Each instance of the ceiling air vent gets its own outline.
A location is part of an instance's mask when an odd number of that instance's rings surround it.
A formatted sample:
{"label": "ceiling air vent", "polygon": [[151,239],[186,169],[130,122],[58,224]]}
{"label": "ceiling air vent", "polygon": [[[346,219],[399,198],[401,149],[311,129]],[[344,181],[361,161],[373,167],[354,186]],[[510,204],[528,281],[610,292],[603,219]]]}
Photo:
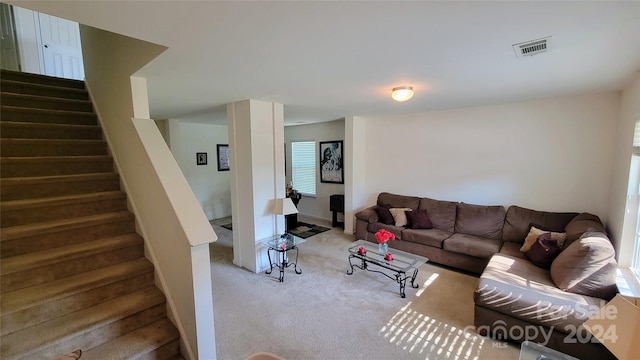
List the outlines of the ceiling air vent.
{"label": "ceiling air vent", "polygon": [[525,56],[531,56],[550,50],[552,43],[552,37],[550,36],[544,38],[525,42],[513,45],[513,48],[518,58]]}

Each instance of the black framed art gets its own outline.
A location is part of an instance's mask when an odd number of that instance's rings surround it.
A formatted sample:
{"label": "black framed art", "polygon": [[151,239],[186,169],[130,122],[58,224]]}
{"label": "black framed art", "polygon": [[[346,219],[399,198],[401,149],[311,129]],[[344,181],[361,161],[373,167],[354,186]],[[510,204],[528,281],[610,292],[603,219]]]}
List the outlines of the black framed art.
{"label": "black framed art", "polygon": [[320,151],[319,153],[320,157],[320,179],[322,183],[333,183],[344,184],[343,153],[343,140],[339,141],[327,141],[319,143]]}
{"label": "black framed art", "polygon": [[217,147],[217,159],[218,171],[229,171],[230,169],[229,158],[229,145],[227,144],[218,144]]}
{"label": "black framed art", "polygon": [[205,152],[199,153],[201,152],[197,153],[196,152],[197,164],[198,165],[207,165],[207,153]]}

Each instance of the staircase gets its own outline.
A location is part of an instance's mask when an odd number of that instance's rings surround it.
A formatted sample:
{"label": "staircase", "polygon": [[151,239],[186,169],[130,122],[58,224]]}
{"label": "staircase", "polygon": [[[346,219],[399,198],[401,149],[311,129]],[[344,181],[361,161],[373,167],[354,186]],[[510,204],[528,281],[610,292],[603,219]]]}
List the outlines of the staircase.
{"label": "staircase", "polygon": [[164,294],[154,285],[154,267],[144,256],[143,239],[135,233],[134,215],[127,210],[126,194],[120,190],[120,184],[85,86],[84,82],[1,70],[0,155],[0,356],[3,360],[17,359],[51,359],[81,348],[83,359],[181,359],[179,333],[167,317]]}

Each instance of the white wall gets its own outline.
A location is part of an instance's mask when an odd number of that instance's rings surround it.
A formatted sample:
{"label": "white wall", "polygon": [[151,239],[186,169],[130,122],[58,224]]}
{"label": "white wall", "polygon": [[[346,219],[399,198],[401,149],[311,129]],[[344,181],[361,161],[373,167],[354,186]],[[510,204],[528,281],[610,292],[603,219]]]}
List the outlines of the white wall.
{"label": "white wall", "polygon": [[589,95],[397,116],[364,117],[366,133],[353,135],[365,137],[365,174],[363,183],[353,185],[365,189],[366,199],[354,199],[354,204],[374,205],[378,194],[383,191],[479,204],[519,205],[537,210],[591,212],[600,216],[603,221],[607,220],[607,214],[614,144],[620,97],[617,93]]}
{"label": "white wall", "polygon": [[[217,164],[217,144],[229,144],[228,131],[228,126],[185,122],[177,119],[169,121],[169,136],[171,140],[171,150],[186,179],[207,217],[210,220],[231,216],[231,204],[230,171],[218,171]],[[207,153],[208,161],[207,165],[196,165],[196,155],[199,151]]]}
{"label": "white wall", "polygon": [[629,266],[632,255],[632,248],[635,236],[635,226],[637,209],[630,209],[626,212],[628,197],[637,196],[637,189],[628,189],[630,168],[635,121],[640,119],[640,72],[633,81],[623,90],[621,99],[620,112],[615,140],[615,155],[613,159],[614,165],[612,176],[610,203],[608,208],[609,230],[617,251],[619,263],[624,266]]}
{"label": "white wall", "polygon": [[[316,153],[319,162],[319,142],[324,141],[341,140],[345,139],[345,120],[334,121],[315,124],[290,126],[285,127],[284,132],[286,146],[287,168],[286,180],[288,184],[291,179],[291,141],[316,141]],[[332,214],[329,209],[329,196],[335,194],[345,194],[345,184],[324,183],[320,182],[319,164],[316,175],[316,197],[311,197],[303,196],[298,206],[299,213],[310,216],[328,220],[331,220]],[[350,161],[348,157],[352,155],[347,152],[347,146],[343,143],[343,158],[345,163]],[[345,168],[345,176],[348,174]]]}
{"label": "white wall", "polygon": [[131,210],[135,213],[138,230],[145,240],[145,254],[154,263],[159,284],[167,298],[169,314],[181,333],[183,355],[189,359],[216,359],[213,317],[212,288],[208,244],[217,238],[187,184],[153,120],[149,119],[149,113],[145,79],[133,77],[134,73],[164,51],[165,47],[82,25],[80,27],[87,85],[131,206]]}

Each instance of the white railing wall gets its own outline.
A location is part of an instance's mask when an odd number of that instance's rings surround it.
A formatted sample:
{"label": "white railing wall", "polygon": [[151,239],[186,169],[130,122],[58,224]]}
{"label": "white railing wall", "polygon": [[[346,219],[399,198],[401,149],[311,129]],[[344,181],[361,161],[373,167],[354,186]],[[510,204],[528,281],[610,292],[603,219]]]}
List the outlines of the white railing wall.
{"label": "white railing wall", "polygon": [[156,271],[156,282],[166,295],[169,315],[181,334],[183,356],[189,359],[216,359],[215,347],[211,275],[208,244],[217,238],[153,120],[150,119],[145,79],[133,76],[137,71],[164,51],[165,47],[86,26],[80,26],[87,86],[92,98],[124,188],[127,193],[131,210],[135,213],[138,231],[145,239],[145,254],[154,264]]}

